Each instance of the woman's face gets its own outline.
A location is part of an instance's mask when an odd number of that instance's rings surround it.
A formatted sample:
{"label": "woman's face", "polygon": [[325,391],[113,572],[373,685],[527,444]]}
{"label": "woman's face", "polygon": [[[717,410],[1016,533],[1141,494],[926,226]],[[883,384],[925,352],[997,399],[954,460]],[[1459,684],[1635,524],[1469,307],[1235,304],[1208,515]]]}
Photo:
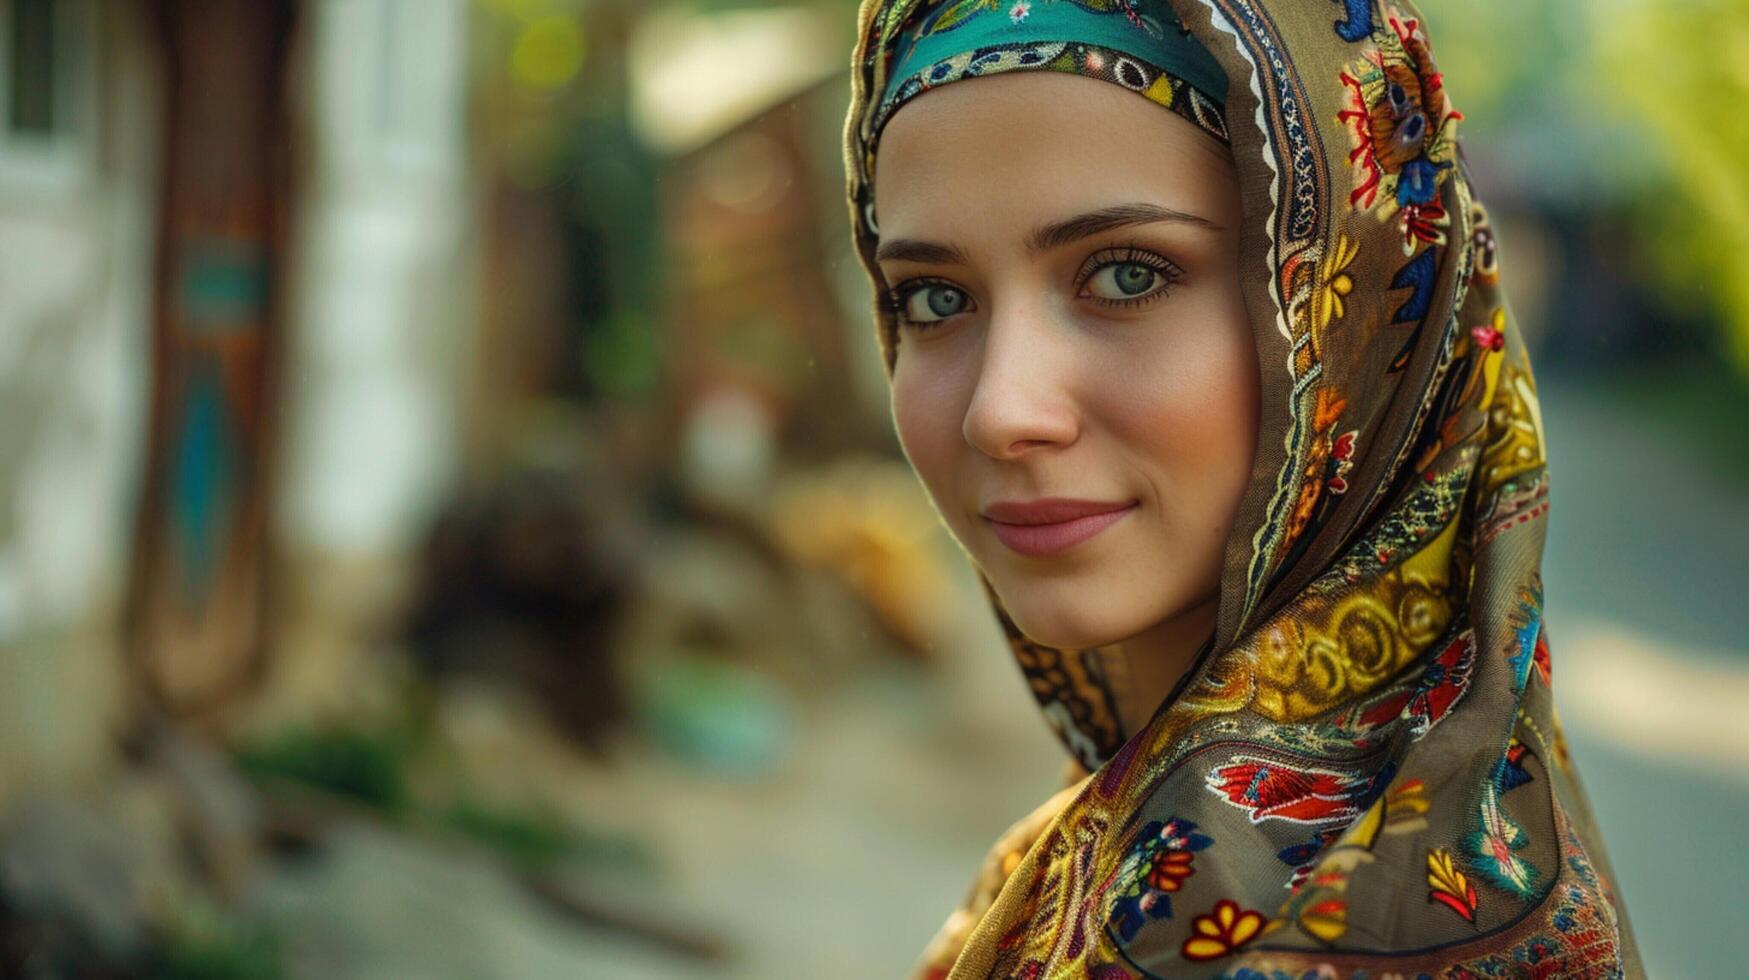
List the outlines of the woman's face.
{"label": "woman's face", "polygon": [[1107,81],[1045,71],[1009,73],[951,83],[902,107],[884,131],[878,154],[875,189],[880,266],[899,310],[899,345],[891,390],[900,442],[944,519],[1029,638],[1052,647],[1081,648],[1121,641],[1216,598],[1224,547],[1251,470],[1259,412],[1258,366],[1238,279],[1239,191],[1229,152],[1188,121]]}

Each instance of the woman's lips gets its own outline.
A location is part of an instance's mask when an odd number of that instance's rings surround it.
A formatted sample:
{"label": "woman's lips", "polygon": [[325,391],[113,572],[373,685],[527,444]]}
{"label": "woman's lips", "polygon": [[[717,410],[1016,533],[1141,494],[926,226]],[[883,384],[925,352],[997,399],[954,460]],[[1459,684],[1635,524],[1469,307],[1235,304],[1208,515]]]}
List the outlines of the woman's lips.
{"label": "woman's lips", "polygon": [[1059,553],[1093,537],[1129,513],[1137,504],[1133,501],[1120,503],[1051,499],[1022,503],[999,503],[985,509],[983,515],[998,538],[1009,548],[1023,555],[1043,557]]}

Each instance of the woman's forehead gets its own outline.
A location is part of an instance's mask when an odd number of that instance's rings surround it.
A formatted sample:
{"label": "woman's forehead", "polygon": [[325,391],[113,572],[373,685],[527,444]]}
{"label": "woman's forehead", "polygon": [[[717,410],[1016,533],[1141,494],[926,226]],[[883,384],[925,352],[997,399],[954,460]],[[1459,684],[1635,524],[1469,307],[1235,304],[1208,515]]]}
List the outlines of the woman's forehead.
{"label": "woman's forehead", "polygon": [[1114,85],[1078,76],[1053,73],[1013,73],[958,82],[914,99],[891,118],[878,149],[873,195],[882,239],[913,234],[918,228],[1013,217],[1028,225],[1130,202],[1145,202],[1194,214],[1220,225],[1238,220],[1237,183],[1227,149],[1186,120]]}

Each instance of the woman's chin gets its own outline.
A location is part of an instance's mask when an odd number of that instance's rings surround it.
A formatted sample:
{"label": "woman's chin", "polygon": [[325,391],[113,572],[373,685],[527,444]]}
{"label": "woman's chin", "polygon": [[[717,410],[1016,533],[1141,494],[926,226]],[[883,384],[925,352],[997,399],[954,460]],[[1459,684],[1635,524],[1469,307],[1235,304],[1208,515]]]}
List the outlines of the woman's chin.
{"label": "woman's chin", "polygon": [[[1078,580],[1043,581],[1033,578],[987,577],[1014,625],[1032,642],[1055,649],[1087,649],[1125,642],[1200,604],[1183,600],[1177,581],[1163,569],[1158,575],[1118,576],[1115,581],[1094,577]],[[1132,583],[1139,580],[1155,583],[1159,590],[1137,595]]]}
{"label": "woman's chin", "polygon": [[1017,627],[1031,642],[1057,649],[1086,649],[1106,645],[1134,632],[1119,624],[1088,616],[1083,602],[1080,609],[1064,608],[1056,602],[1045,608],[1024,600],[1013,602],[1004,599],[1004,607]]}

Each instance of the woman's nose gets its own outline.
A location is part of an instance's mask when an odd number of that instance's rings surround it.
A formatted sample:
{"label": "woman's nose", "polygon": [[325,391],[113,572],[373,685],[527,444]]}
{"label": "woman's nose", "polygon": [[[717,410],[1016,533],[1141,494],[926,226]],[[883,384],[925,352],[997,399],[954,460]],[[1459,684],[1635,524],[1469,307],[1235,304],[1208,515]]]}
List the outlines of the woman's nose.
{"label": "woman's nose", "polygon": [[993,317],[986,327],[981,360],[963,422],[964,437],[971,446],[996,459],[1012,459],[1041,448],[1067,446],[1076,440],[1078,425],[1068,387],[1069,357],[1053,343],[1052,331],[1043,316],[1016,311],[1008,317]]}

